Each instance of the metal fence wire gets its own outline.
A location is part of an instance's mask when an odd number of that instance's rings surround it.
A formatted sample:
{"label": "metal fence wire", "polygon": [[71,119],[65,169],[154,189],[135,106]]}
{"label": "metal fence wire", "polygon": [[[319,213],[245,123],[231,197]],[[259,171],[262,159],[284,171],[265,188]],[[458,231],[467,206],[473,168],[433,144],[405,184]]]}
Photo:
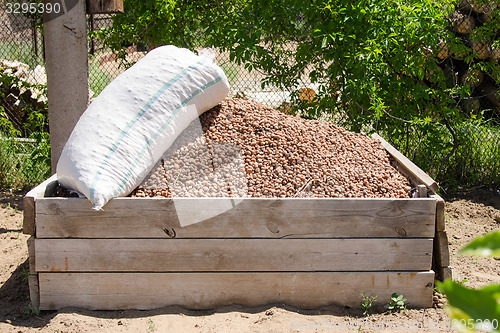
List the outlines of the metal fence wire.
{"label": "metal fence wire", "polygon": [[[39,29],[37,29],[36,24],[30,17],[21,14],[7,13],[4,6],[0,6],[0,21],[3,22],[0,32],[0,58],[4,61],[12,61],[19,62],[28,66],[29,70],[33,70],[38,66],[44,65],[43,56],[43,40]],[[38,83],[45,83],[43,75],[32,75],[31,80]]]}
{"label": "metal fence wire", "polygon": [[[0,6],[0,21],[3,22],[0,29],[0,72],[1,76],[0,87],[0,116],[8,118],[14,128],[20,131],[23,135],[27,134],[24,124],[30,120],[26,110],[27,105],[33,110],[40,110],[46,115],[47,111],[45,106],[47,99],[44,89],[47,81],[45,71],[44,61],[43,38],[35,21],[31,18],[21,14],[7,13],[3,2]],[[27,89],[28,84],[32,89]]]}
{"label": "metal fence wire", "polygon": [[[265,104],[277,108],[285,106],[290,102],[290,96],[293,91],[300,90],[314,94],[313,90],[317,91],[317,85],[312,83],[306,78],[302,79],[294,89],[289,91],[272,86],[268,86],[263,89],[260,83],[266,74],[256,70],[250,71],[244,67],[244,64],[237,65],[229,60],[229,53],[225,52],[219,52],[216,47],[205,48],[201,46],[194,51],[200,51],[203,49],[214,57],[214,61],[224,70],[230,84],[232,97],[245,97]],[[98,40],[92,39],[89,42],[89,82],[91,91],[96,95],[113,79],[125,69],[116,62],[116,55],[106,50]],[[89,15],[88,20],[89,32],[97,31],[103,28],[109,27],[112,23],[111,17],[107,15]],[[127,60],[133,62],[137,61],[148,52],[136,46],[130,46],[125,49],[128,55]],[[198,41],[192,42],[197,45],[203,45],[204,39],[202,35],[195,36]],[[304,98],[310,98],[314,97],[303,93]]]}
{"label": "metal fence wire", "polygon": [[[500,48],[496,46],[497,34],[486,39],[480,39],[477,33],[483,25],[488,23],[494,15],[500,14],[495,1],[479,6],[470,1],[460,1],[455,11],[449,18],[449,29],[466,48],[453,48],[445,41],[429,49],[441,70],[456,84],[468,84],[471,88],[471,97],[460,101],[458,106],[471,115],[484,109],[488,118],[500,119],[500,95],[496,84],[499,80],[498,73],[483,71],[478,68],[492,68],[491,64],[497,64],[500,59]],[[399,141],[386,138],[434,177],[443,177],[447,174],[461,182],[472,183],[482,183],[496,186],[500,186],[500,137],[498,124],[469,124],[460,129],[462,135],[452,157],[447,158],[447,151],[441,155],[430,150],[415,136],[408,138],[404,147]],[[0,21],[5,23],[0,26],[0,69],[6,70],[2,74],[14,74],[28,83],[46,85],[44,62],[43,37],[35,22],[29,17],[18,14],[8,14],[3,2],[0,6]],[[293,93],[298,93],[299,97],[306,99],[313,97],[318,88],[305,77],[291,91],[280,89],[271,85],[262,89],[261,83],[266,74],[255,70],[250,72],[242,65],[238,65],[229,60],[229,54],[220,52],[215,48],[211,48],[215,62],[224,70],[231,86],[231,95],[255,100],[276,108],[286,108]],[[126,69],[116,58],[116,54],[105,48],[98,39],[89,38],[88,51],[89,87],[91,97],[95,97],[117,76]],[[87,15],[89,37],[95,31],[112,26],[112,17],[108,15]],[[134,62],[142,58],[147,52],[136,46],[130,46],[125,49],[129,61]],[[10,96],[11,100],[3,98],[1,102],[6,111],[10,102],[17,103],[11,98],[22,92],[9,92],[4,96]],[[473,61],[465,60],[472,54]],[[3,112],[1,117],[10,117]]]}

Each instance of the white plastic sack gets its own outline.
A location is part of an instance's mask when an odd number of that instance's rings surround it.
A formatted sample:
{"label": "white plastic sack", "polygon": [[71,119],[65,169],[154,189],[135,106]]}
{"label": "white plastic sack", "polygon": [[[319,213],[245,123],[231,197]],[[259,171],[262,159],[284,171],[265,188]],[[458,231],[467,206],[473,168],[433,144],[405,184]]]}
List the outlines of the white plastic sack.
{"label": "white plastic sack", "polygon": [[188,50],[170,46],[163,46],[153,50],[108,85],[86,110],[77,123],[63,150],[57,165],[58,180],[63,186],[80,192],[90,200],[95,209],[99,209],[114,197],[127,195],[136,188],[181,132],[195,119],[201,114],[221,102],[229,93],[229,84],[223,71],[209,59],[195,54]]}

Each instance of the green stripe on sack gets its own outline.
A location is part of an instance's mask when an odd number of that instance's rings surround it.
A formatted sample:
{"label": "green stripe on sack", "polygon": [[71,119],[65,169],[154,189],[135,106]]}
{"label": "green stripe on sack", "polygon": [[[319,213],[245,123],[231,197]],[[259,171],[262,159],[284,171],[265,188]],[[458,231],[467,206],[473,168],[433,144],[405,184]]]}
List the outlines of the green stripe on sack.
{"label": "green stripe on sack", "polygon": [[198,89],[185,99],[172,113],[167,120],[160,129],[156,132],[154,136],[148,140],[142,149],[140,153],[136,158],[121,183],[119,187],[114,194],[113,197],[117,196],[118,194],[123,188],[125,184],[129,179],[130,176],[140,160],[151,144],[151,143],[155,141],[158,136],[162,133],[169,124],[172,119],[181,109],[185,105],[198,94],[207,88],[217,83],[223,79],[221,75],[214,80],[206,84]]}
{"label": "green stripe on sack", "polygon": [[195,64],[188,67],[182,70],[162,86],[146,103],[137,114],[125,127],[120,133],[118,137],[110,148],[109,152],[108,152],[95,175],[95,176],[90,188],[90,200],[93,206],[95,206],[94,201],[95,184],[100,180],[101,172],[118,148],[123,141],[123,139],[134,125],[141,119],[162,94],[166,91],[189,72],[195,69],[206,62],[206,59],[203,59]]}

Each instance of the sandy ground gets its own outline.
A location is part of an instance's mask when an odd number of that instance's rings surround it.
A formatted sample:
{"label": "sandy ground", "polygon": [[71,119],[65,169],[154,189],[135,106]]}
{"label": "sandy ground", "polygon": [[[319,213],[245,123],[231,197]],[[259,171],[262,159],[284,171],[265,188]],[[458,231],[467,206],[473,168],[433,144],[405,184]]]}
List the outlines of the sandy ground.
{"label": "sandy ground", "polygon": [[[90,311],[70,308],[57,311],[45,311],[38,313],[29,307],[28,287],[27,283],[28,255],[26,243],[27,236],[22,234],[22,193],[0,192],[0,332],[91,332],[95,331],[114,332],[294,332],[350,331],[358,332],[453,332],[445,310],[438,308],[408,310],[396,313],[384,312],[382,305],[375,304],[372,315],[363,317],[360,309],[331,306],[311,311],[305,311],[284,305],[277,304],[256,308],[249,308],[238,306],[227,306],[208,311],[192,311],[177,307],[171,307],[150,311]],[[496,191],[477,189],[476,190],[447,199],[446,208],[447,231],[450,243],[451,262],[454,279],[461,281],[467,280],[464,285],[476,287],[495,282],[500,284],[500,261],[492,259],[458,256],[458,250],[476,236],[500,228],[500,194]]]}

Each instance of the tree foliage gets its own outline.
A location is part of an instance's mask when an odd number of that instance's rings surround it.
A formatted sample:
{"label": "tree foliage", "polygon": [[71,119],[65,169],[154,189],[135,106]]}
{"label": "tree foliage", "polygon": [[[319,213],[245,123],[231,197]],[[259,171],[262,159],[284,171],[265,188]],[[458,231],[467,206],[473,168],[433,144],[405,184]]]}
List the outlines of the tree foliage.
{"label": "tree foliage", "polygon": [[149,50],[160,45],[170,44],[191,49],[201,46],[208,46],[207,41],[212,39],[206,33],[213,25],[217,25],[216,19],[223,20],[235,17],[234,9],[237,7],[238,1],[218,3],[213,3],[199,0],[191,1],[161,0],[124,0],[124,13],[113,16],[113,25],[109,28],[104,28],[96,32],[95,36],[103,40],[106,46],[117,52],[121,59],[125,60],[125,46],[136,45],[145,50]]}

